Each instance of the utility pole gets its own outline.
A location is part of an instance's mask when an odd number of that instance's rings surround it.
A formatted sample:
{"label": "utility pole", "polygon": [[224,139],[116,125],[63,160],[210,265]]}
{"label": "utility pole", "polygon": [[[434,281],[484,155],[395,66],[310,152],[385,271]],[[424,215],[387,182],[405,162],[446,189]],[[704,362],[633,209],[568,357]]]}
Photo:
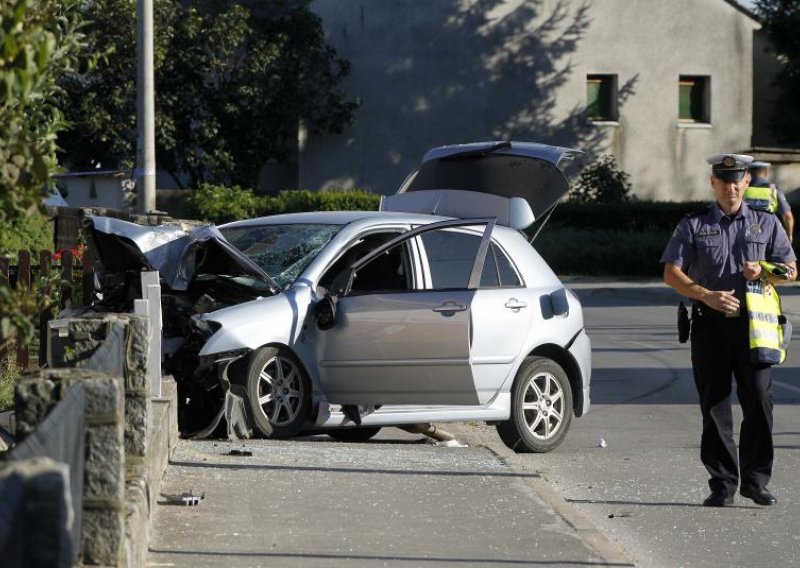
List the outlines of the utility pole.
{"label": "utility pole", "polygon": [[137,209],[140,214],[156,210],[156,179],[154,109],[154,81],[153,60],[154,52],[153,29],[153,0],[137,0],[137,160],[135,173],[137,192]]}

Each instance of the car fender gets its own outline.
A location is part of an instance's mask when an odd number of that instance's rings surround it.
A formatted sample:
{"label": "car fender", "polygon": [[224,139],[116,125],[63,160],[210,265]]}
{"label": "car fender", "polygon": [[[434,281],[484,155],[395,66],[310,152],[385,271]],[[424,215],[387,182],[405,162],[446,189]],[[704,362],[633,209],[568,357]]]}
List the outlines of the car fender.
{"label": "car fender", "polygon": [[311,302],[311,289],[306,286],[297,286],[275,296],[265,297],[204,314],[201,319],[208,321],[215,322],[221,326],[207,341],[200,351],[199,356],[211,356],[218,353],[244,349],[256,349],[267,344],[281,344],[292,348],[298,340]]}

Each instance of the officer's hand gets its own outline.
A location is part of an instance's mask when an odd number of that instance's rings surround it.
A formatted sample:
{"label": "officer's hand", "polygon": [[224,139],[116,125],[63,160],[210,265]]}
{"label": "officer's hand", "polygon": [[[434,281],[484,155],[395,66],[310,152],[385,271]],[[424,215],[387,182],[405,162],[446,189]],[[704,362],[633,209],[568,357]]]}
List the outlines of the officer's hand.
{"label": "officer's hand", "polygon": [[761,275],[762,269],[758,261],[744,261],[743,266],[743,274],[746,280],[751,281],[758,279]]}
{"label": "officer's hand", "polygon": [[711,308],[726,314],[733,314],[738,311],[740,302],[735,296],[735,290],[731,290],[729,291],[709,291],[707,295],[703,298],[703,302]]}

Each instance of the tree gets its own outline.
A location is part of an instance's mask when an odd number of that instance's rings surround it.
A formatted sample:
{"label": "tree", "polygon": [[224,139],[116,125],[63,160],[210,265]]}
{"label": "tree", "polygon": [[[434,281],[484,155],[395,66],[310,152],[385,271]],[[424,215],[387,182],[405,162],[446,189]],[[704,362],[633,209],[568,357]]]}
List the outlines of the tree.
{"label": "tree", "polygon": [[[40,207],[45,186],[50,172],[56,168],[56,134],[63,125],[59,99],[61,93],[57,85],[57,78],[73,70],[82,47],[82,37],[78,30],[79,25],[75,10],[79,0],[4,0],[0,12],[0,224],[13,231]],[[10,289],[9,285],[0,285],[0,349],[15,337],[22,342],[29,341],[33,333],[31,318],[43,306],[30,291]]]}
{"label": "tree", "polygon": [[629,174],[623,170],[618,168],[614,156],[605,154],[582,170],[571,191],[569,199],[574,202],[585,203],[621,203],[631,201],[635,198],[629,194],[632,188],[629,179]]}
{"label": "tree", "polygon": [[761,18],[763,27],[774,53],[782,64],[782,68],[774,81],[780,92],[776,105],[781,111],[775,114],[771,126],[780,142],[793,147],[800,147],[800,84],[800,21],[800,0],[755,0],[755,8]]}
{"label": "tree", "polygon": [[[299,121],[315,132],[339,132],[352,121],[357,102],[348,100],[338,87],[350,66],[325,44],[320,19],[308,9],[309,0],[240,0],[234,3],[211,0],[155,0],[156,149],[158,166],[174,174],[188,174],[192,187],[204,182],[255,186],[260,166],[269,159],[286,160],[296,146]],[[92,50],[103,55],[97,67],[67,78],[63,83],[71,98],[65,112],[72,126],[59,140],[71,167],[132,167],[135,156],[135,85],[136,71],[135,52],[129,48],[135,40],[135,0],[93,0],[83,11]]]}

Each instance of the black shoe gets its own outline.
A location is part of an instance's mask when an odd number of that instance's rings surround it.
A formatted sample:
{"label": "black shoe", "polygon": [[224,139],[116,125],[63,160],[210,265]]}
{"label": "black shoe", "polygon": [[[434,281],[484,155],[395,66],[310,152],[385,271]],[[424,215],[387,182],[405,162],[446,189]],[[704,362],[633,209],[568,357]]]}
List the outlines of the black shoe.
{"label": "black shoe", "polygon": [[733,505],[734,501],[734,497],[728,495],[726,491],[719,489],[721,490],[715,490],[703,501],[703,506],[708,507],[723,507]]}
{"label": "black shoe", "polygon": [[765,486],[758,486],[742,485],[740,492],[742,496],[753,500],[756,504],[764,506],[771,506],[776,504],[777,500]]}

